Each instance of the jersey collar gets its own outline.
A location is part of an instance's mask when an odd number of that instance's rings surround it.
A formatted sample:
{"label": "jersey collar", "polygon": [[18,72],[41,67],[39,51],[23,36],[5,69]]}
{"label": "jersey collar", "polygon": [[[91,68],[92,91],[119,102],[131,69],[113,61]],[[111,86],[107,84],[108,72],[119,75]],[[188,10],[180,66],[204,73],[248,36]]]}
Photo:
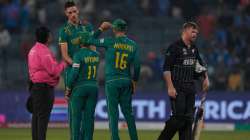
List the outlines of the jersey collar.
{"label": "jersey collar", "polygon": [[75,28],[79,26],[80,25],[81,25],[80,21],[79,23],[75,25],[71,23],[68,21],[67,20],[67,24],[71,27]]}

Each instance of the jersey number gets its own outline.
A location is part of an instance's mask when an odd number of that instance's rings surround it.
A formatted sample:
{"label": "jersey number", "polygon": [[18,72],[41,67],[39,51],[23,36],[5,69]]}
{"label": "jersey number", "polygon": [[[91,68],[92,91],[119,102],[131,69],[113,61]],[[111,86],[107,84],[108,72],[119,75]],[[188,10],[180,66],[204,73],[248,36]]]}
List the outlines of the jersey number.
{"label": "jersey number", "polygon": [[128,56],[128,54],[124,53],[116,52],[115,67],[115,68],[123,70],[123,69],[127,68],[127,63],[126,59]]}
{"label": "jersey number", "polygon": [[86,78],[90,79],[92,78],[95,79],[96,77],[96,66],[88,66],[88,77]]}

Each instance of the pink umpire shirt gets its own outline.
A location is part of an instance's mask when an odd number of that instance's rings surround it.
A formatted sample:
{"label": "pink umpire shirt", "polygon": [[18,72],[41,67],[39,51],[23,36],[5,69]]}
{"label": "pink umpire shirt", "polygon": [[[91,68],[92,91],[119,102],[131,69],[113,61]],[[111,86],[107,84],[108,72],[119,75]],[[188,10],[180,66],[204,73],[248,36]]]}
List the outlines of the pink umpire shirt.
{"label": "pink umpire shirt", "polygon": [[58,84],[59,80],[60,74],[66,66],[66,63],[62,61],[63,62],[58,63],[55,58],[53,54],[48,47],[44,44],[37,42],[32,48],[29,53],[28,56],[28,62],[29,74],[30,78],[33,83],[46,83],[52,86],[56,86]]}

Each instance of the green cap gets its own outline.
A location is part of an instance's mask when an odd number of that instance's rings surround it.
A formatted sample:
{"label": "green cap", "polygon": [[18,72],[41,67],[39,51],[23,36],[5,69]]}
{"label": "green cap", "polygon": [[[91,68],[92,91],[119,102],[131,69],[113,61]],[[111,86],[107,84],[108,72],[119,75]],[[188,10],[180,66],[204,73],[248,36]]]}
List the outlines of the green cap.
{"label": "green cap", "polygon": [[121,19],[118,19],[114,20],[112,24],[112,28],[114,28],[116,30],[121,31],[125,31],[127,28],[127,24],[125,20]]}
{"label": "green cap", "polygon": [[89,45],[89,40],[91,36],[89,32],[79,32],[80,41],[80,45],[86,45],[84,46]]}

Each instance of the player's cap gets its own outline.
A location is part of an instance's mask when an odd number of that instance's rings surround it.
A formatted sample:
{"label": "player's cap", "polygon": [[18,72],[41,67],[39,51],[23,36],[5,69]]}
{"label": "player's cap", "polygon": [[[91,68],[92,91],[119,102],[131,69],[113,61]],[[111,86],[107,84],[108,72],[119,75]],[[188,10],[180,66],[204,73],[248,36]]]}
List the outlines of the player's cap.
{"label": "player's cap", "polygon": [[85,46],[89,45],[89,40],[91,36],[89,32],[79,32],[80,41],[80,45],[85,45]]}
{"label": "player's cap", "polygon": [[126,31],[127,29],[127,24],[125,20],[121,19],[118,19],[114,20],[112,24],[112,28],[119,31]]}

